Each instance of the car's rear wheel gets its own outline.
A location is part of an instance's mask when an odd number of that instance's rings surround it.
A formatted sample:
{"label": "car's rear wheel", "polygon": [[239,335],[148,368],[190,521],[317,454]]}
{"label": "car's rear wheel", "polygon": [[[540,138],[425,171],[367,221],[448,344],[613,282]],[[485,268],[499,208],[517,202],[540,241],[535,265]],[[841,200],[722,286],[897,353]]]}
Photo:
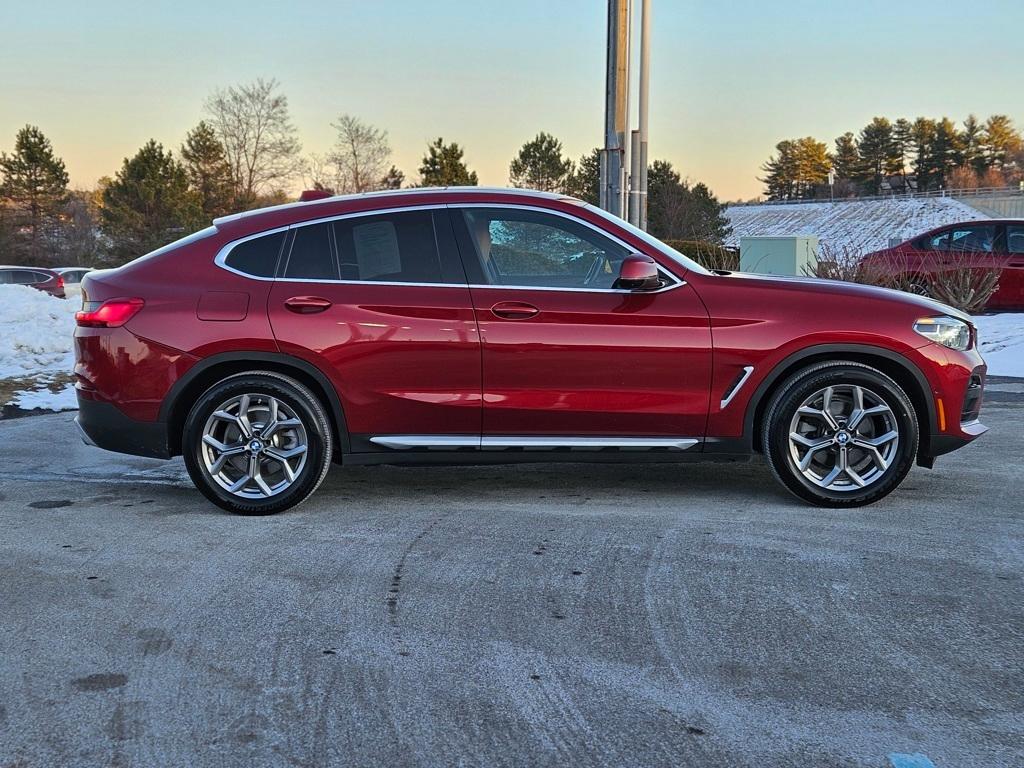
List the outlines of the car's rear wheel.
{"label": "car's rear wheel", "polygon": [[275,513],[299,504],[315,491],[326,475],[331,462],[332,436],[330,424],[319,401],[308,388],[291,378],[272,372],[253,372],[228,377],[207,390],[193,406],[186,420],[183,437],[183,453],[187,469],[197,488],[214,503],[236,514],[259,515]]}
{"label": "car's rear wheel", "polygon": [[763,450],[773,473],[789,490],[802,499],[821,506],[848,507],[865,505],[883,498],[900,484],[912,466],[918,449],[919,432],[915,411],[909,398],[896,382],[877,369],[854,362],[836,362],[816,365],[794,374],[777,390],[768,408],[763,430]]}

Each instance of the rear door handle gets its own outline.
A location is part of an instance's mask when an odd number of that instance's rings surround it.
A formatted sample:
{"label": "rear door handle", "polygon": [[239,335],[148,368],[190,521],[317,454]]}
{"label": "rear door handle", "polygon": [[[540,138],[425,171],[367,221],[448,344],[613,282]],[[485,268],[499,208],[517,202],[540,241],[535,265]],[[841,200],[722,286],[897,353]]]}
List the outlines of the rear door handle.
{"label": "rear door handle", "polygon": [[491,312],[496,316],[504,319],[515,320],[527,319],[536,315],[541,311],[538,308],[528,303],[515,301],[498,302],[491,307]]}
{"label": "rear door handle", "polygon": [[297,296],[287,299],[284,303],[286,309],[298,314],[310,314],[322,312],[332,306],[332,302],[324,298],[315,296]]}

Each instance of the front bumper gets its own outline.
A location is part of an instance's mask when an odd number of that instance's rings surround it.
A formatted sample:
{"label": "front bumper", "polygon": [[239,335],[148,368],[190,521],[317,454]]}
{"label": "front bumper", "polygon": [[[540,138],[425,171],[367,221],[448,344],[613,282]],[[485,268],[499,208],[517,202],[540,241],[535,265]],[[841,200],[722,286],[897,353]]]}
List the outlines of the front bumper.
{"label": "front bumper", "polygon": [[153,458],[170,459],[167,424],[160,422],[143,422],[130,418],[112,404],[90,399],[78,393],[79,413],[75,420],[83,441],[87,444],[115,452]]}

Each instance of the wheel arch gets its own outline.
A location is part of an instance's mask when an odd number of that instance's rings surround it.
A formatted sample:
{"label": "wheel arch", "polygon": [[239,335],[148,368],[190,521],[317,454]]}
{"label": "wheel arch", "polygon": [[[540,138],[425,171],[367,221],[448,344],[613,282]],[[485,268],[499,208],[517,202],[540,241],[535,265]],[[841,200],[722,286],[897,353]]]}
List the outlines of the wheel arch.
{"label": "wheel arch", "polygon": [[179,455],[181,451],[181,439],[185,420],[192,403],[209,387],[228,376],[255,370],[266,370],[292,377],[310,389],[317,397],[329,415],[335,444],[346,454],[350,451],[349,435],[340,398],[327,376],[317,367],[301,359],[286,354],[263,352],[230,352],[212,356],[197,363],[173,384],[161,406],[159,420],[167,424],[170,455]]}
{"label": "wheel arch", "polygon": [[874,367],[894,380],[906,393],[914,407],[920,432],[919,456],[927,455],[935,429],[936,417],[934,399],[930,396],[931,388],[925,375],[912,361],[893,351],[868,345],[817,345],[795,352],[780,362],[755,390],[748,403],[744,419],[744,435],[752,451],[758,451],[761,444],[761,433],[765,413],[772,398],[784,381],[801,369],[817,363],[842,360],[860,363]]}

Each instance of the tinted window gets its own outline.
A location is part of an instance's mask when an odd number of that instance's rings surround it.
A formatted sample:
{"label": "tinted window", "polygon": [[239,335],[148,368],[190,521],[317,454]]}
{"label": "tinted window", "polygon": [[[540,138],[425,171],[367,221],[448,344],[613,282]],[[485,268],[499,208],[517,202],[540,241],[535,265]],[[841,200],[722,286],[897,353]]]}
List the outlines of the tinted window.
{"label": "tinted window", "polygon": [[13,282],[13,272],[10,270],[0,270],[0,284],[9,284]]}
{"label": "tinted window", "polygon": [[1009,253],[1016,254],[1020,254],[1024,253],[1024,226],[1020,225],[1009,225],[1007,228],[1007,248]]}
{"label": "tinted window", "polygon": [[28,270],[14,270],[12,283],[29,285],[41,282],[45,282],[50,277]]}
{"label": "tinted window", "polygon": [[966,252],[992,252],[997,227],[993,225],[978,225],[976,226],[958,226],[926,239],[926,248],[930,250]]}
{"label": "tinted window", "polygon": [[431,211],[425,210],[370,216],[362,216],[339,220],[334,223],[335,238],[338,248],[342,279],[385,282],[445,283],[437,245]]}
{"label": "tinted window", "polygon": [[284,277],[296,279],[321,280],[338,280],[338,274],[330,239],[330,226],[325,223],[298,227],[295,230]]}
{"label": "tinted window", "polygon": [[472,209],[463,211],[472,245],[488,282],[497,285],[610,289],[617,279],[621,262],[630,252],[582,224],[553,214],[515,209]]}
{"label": "tinted window", "polygon": [[226,259],[226,264],[232,268],[244,273],[259,277],[273,277],[276,272],[278,259],[285,236],[284,231],[248,240],[238,244],[231,250]]}

